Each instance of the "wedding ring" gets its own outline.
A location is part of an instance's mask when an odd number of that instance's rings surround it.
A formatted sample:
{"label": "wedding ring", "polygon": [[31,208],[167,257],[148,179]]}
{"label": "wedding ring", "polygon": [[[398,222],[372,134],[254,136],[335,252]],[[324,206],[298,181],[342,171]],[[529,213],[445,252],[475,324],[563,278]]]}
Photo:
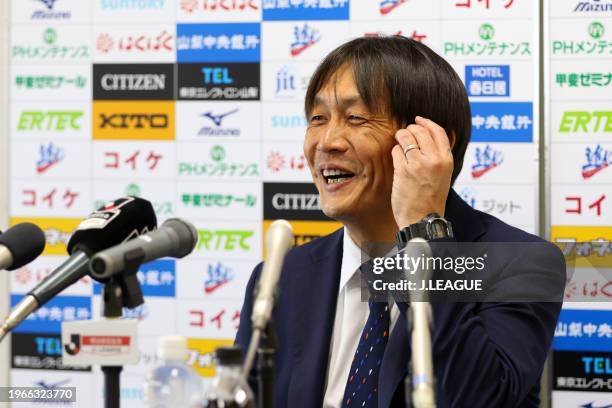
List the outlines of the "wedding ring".
{"label": "wedding ring", "polygon": [[409,144],[404,150],[404,155],[406,156],[408,153],[409,152],[414,149],[419,149],[419,146],[416,144]]}

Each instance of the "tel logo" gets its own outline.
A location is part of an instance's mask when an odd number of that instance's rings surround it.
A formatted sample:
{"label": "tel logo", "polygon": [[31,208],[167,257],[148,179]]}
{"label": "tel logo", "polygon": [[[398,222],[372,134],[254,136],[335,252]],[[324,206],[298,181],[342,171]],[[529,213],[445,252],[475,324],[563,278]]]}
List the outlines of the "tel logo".
{"label": "tel logo", "polygon": [[588,179],[594,176],[594,175],[608,167],[612,162],[612,151],[607,150],[603,149],[601,145],[598,144],[595,148],[589,146],[585,148],[585,155],[586,163],[582,167],[582,175],[583,179]]}
{"label": "tel logo", "polygon": [[407,2],[407,0],[381,0],[380,3],[379,7],[380,13],[381,15],[385,15],[390,13],[396,9],[398,7]]}
{"label": "tel logo", "polygon": [[204,76],[204,84],[223,85],[228,85],[234,82],[233,78],[229,75],[229,69],[226,67],[204,67],[201,71]]}
{"label": "tel logo", "polygon": [[478,178],[502,164],[503,160],[503,155],[501,151],[496,150],[492,149],[490,145],[485,145],[487,146],[483,149],[478,146],[475,150],[475,157],[476,163],[472,165],[472,171],[471,173],[473,178]]}
{"label": "tel logo", "polygon": [[320,41],[321,37],[318,29],[311,27],[306,23],[302,26],[296,25],[293,32],[294,38],[293,42],[291,43],[290,50],[292,56],[297,56]]}

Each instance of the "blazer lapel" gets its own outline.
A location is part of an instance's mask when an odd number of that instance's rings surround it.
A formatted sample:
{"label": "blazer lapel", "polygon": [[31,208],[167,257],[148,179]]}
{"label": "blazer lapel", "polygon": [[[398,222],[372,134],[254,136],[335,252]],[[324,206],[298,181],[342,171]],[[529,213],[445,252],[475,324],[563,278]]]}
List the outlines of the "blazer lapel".
{"label": "blazer lapel", "polygon": [[411,355],[410,342],[408,334],[407,321],[407,317],[408,309],[406,303],[397,303],[400,310],[400,315],[391,333],[383,358],[378,382],[379,386],[378,405],[380,408],[389,407],[398,387],[405,377],[407,373],[408,364]]}
{"label": "blazer lapel", "polygon": [[[411,355],[411,343],[408,331],[406,315],[410,311],[405,303],[399,303],[400,315],[389,339],[381,365],[381,370],[379,378],[379,408],[389,407],[397,390],[398,386],[403,386],[403,381],[408,371],[408,366]],[[486,228],[475,210],[462,200],[455,191],[450,189],[446,204],[445,218],[451,222],[455,237],[458,242],[472,242],[486,232]]]}
{"label": "blazer lapel", "polygon": [[303,264],[290,284],[291,290],[294,324],[291,338],[294,343],[293,368],[288,393],[293,407],[313,407],[322,405],[328,363],[330,342],[333,326],[339,285],[342,256],[342,244],[343,230],[340,229],[327,238],[323,238],[314,244],[310,252],[310,259],[304,259]]}

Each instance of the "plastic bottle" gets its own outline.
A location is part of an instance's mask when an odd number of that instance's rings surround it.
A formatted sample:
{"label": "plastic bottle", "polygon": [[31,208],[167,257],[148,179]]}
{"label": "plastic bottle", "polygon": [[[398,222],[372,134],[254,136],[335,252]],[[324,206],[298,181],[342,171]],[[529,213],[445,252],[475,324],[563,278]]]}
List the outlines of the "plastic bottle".
{"label": "plastic bottle", "polygon": [[203,395],[203,385],[201,377],[185,364],[188,354],[186,338],[178,336],[164,336],[159,339],[157,353],[158,357],[162,360],[161,364],[148,372],[145,378],[143,402],[145,408],[200,408]]}
{"label": "plastic bottle", "polygon": [[221,347],[216,350],[216,358],[217,362],[216,375],[210,387],[205,394],[203,404],[203,408],[254,408],[255,406],[253,393],[247,382],[243,378],[241,366],[241,352],[239,347]]}

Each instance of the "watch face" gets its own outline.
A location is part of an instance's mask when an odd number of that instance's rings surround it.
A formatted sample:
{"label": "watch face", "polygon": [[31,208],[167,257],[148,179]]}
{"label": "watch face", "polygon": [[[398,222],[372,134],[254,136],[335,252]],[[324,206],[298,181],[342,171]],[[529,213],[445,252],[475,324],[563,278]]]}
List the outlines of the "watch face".
{"label": "watch face", "polygon": [[440,218],[434,218],[428,221],[428,230],[430,237],[435,238],[440,238],[448,236],[447,226],[446,221]]}

